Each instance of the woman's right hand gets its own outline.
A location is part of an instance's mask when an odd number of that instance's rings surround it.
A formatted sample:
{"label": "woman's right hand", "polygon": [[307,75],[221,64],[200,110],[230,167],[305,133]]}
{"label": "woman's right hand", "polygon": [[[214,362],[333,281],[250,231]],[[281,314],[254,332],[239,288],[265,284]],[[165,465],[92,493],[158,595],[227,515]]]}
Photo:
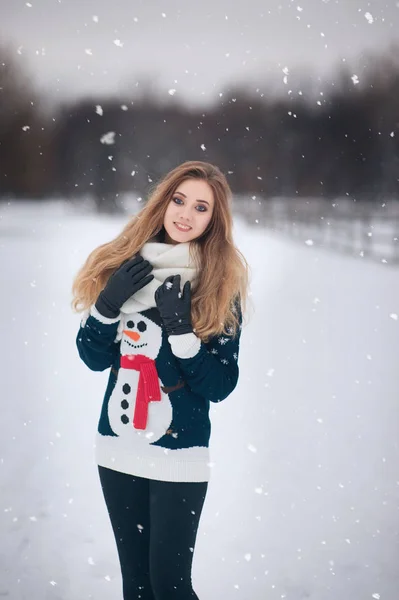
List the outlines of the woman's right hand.
{"label": "woman's right hand", "polygon": [[138,291],[148,284],[154,278],[153,274],[149,274],[153,268],[151,264],[140,255],[136,255],[135,257],[124,262],[110,277],[105,288],[101,291],[95,304],[96,309],[104,316],[110,318],[115,318],[119,315],[120,309],[126,300],[127,300]]}

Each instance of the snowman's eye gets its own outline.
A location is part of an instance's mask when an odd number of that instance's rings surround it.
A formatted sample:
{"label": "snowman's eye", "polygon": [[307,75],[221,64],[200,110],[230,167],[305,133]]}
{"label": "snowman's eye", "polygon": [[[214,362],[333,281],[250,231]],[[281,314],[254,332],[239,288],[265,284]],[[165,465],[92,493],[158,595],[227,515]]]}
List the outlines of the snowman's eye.
{"label": "snowman's eye", "polygon": [[140,321],[137,326],[137,329],[141,332],[142,332],[146,331],[147,327],[146,323],[144,321]]}
{"label": "snowman's eye", "polygon": [[134,328],[134,322],[130,320],[128,321],[127,322],[127,327],[130,328]]}

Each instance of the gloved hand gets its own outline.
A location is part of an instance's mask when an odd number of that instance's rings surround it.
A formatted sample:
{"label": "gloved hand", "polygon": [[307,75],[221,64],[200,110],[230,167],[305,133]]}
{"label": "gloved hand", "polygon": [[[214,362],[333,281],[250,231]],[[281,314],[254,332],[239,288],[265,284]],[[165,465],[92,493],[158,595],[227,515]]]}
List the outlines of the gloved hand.
{"label": "gloved hand", "polygon": [[182,294],[180,290],[181,280],[181,275],[177,275],[167,277],[162,285],[155,291],[155,300],[158,308],[165,328],[168,335],[178,335],[193,332],[193,328],[191,322],[191,285],[189,280],[185,283]]}
{"label": "gloved hand", "polygon": [[126,260],[122,264],[110,277],[105,288],[101,291],[95,304],[96,309],[105,317],[114,318],[118,316],[122,305],[134,294],[150,282],[154,278],[154,274],[148,275],[153,268],[151,264],[140,255],[136,255],[134,258]]}

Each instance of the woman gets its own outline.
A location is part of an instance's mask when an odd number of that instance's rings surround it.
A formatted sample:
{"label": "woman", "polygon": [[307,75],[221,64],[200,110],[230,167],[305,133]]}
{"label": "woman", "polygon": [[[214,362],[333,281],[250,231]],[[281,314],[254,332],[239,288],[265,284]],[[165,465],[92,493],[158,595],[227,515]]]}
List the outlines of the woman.
{"label": "woman", "polygon": [[209,403],[223,401],[237,385],[239,342],[248,284],[248,265],[232,241],[231,192],[225,177],[217,167],[204,162],[188,161],[172,170],[157,186],[142,211],[130,220],[116,239],[102,245],[91,253],[73,283],[74,310],[86,310],[77,337],[78,354],[91,370],[100,371],[111,368],[96,435],[96,456],[100,480],[116,541],[122,574],[124,600],[162,600],[198,598],[192,588],[191,569],[197,530],[210,476],[208,447],[210,435]]}

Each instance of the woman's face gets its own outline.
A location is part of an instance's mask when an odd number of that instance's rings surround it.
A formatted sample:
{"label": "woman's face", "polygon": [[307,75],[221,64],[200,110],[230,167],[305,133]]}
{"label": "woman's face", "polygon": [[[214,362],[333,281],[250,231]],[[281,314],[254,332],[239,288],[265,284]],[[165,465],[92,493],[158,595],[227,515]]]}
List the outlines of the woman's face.
{"label": "woman's face", "polygon": [[206,181],[199,179],[188,179],[178,185],[167,208],[164,218],[164,227],[166,232],[165,239],[165,243],[175,244],[192,241],[201,236],[207,227],[212,217],[214,206],[214,201],[212,189]]}

